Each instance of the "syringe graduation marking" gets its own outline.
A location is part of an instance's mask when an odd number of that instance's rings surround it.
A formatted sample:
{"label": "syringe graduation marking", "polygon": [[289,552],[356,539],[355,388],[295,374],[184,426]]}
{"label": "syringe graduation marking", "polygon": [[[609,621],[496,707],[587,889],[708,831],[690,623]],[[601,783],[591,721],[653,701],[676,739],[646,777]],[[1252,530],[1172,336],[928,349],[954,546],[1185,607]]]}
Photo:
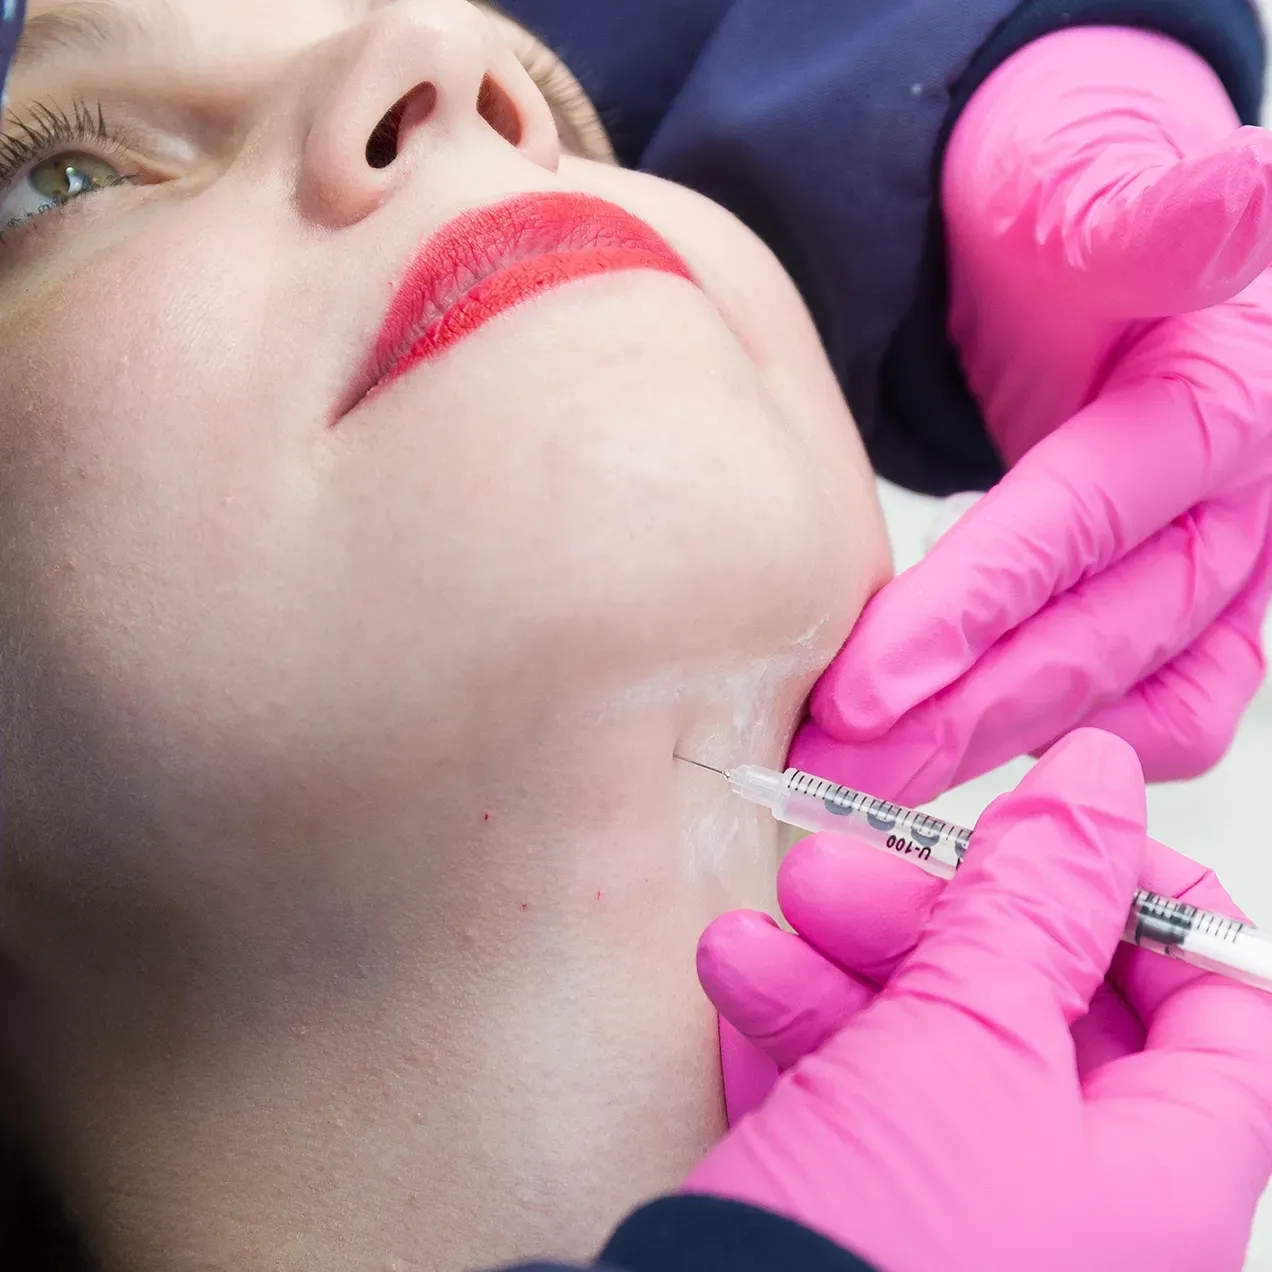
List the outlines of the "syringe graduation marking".
{"label": "syringe graduation marking", "polygon": [[1145,938],[1165,944],[1178,944],[1189,934],[1194,933],[1232,944],[1249,925],[1241,921],[1199,909],[1188,903],[1140,889],[1134,895],[1134,908],[1137,918],[1136,941]]}
{"label": "syringe graduation marking", "polygon": [[788,772],[788,790],[819,799],[832,815],[847,817],[861,814],[874,829],[886,834],[899,833],[914,841],[919,848],[931,850],[944,841],[950,845],[960,865],[963,861],[971,834],[938,818],[879,799],[867,796],[852,789],[800,771]]}
{"label": "syringe graduation marking", "polygon": [[[847,817],[860,813],[876,831],[912,841],[921,856],[926,856],[941,842],[948,844],[955,854],[957,868],[963,864],[972,832],[927,814],[862,794],[855,790],[797,770],[788,770],[785,776],[789,791],[818,798],[833,815]],[[1133,901],[1133,940],[1138,944],[1154,944],[1164,947],[1180,947],[1190,935],[1202,935],[1233,945],[1249,924],[1196,908],[1188,903],[1137,888]],[[911,847],[903,848],[908,856]]]}

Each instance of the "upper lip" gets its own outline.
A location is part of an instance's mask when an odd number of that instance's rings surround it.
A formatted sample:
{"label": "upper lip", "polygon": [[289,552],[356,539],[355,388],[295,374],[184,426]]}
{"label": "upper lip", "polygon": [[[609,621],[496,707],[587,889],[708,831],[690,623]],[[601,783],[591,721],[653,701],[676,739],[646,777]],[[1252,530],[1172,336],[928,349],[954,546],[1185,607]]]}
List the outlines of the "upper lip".
{"label": "upper lip", "polygon": [[679,256],[653,229],[623,208],[594,196],[570,192],[543,191],[515,196],[500,203],[468,210],[444,225],[422,245],[405,270],[376,339],[359,372],[349,398],[350,406],[357,404],[406,357],[423,336],[480,284],[522,262],[552,255],[625,249],[637,251],[649,267],[693,277]]}

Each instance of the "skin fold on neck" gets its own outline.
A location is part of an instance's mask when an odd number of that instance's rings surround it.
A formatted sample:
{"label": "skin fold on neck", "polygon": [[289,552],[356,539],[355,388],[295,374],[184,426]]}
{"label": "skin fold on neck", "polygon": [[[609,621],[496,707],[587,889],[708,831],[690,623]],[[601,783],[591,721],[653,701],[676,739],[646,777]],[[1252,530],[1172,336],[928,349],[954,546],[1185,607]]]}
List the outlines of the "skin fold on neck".
{"label": "skin fold on neck", "polygon": [[271,861],[307,851],[319,880],[287,894],[263,871],[251,896],[207,894],[183,912],[138,914],[121,898],[110,951],[87,975],[48,942],[7,973],[25,989],[28,1064],[20,1065],[29,1139],[45,1147],[46,1166],[106,1272],[184,1272],[205,1269],[470,1269],[528,1256],[588,1258],[627,1210],[675,1185],[724,1129],[715,1015],[695,979],[694,947],[705,924],[727,908],[771,908],[779,828],[766,814],[736,800],[721,779],[672,759],[674,752],[717,765],[745,760],[780,765],[804,697],[826,651],[811,647],[723,674],[686,692],[673,672],[623,695],[477,733],[483,745],[435,764],[400,804],[318,843],[259,845]]}

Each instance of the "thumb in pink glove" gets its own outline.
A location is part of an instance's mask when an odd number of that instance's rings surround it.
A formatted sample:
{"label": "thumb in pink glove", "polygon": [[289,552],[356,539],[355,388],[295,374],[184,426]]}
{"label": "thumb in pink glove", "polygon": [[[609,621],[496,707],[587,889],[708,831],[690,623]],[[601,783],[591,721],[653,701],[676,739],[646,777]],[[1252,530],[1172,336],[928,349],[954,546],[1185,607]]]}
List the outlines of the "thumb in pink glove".
{"label": "thumb in pink glove", "polygon": [[[1272,1169],[1272,998],[1138,950],[1119,955],[1114,975],[1125,1003],[1103,994],[1121,1013],[1105,1054],[1079,1068],[1071,1030],[1097,999],[1090,1021],[1104,1014],[1097,993],[1117,941],[1144,852],[1142,779],[1128,750],[1108,736],[1086,733],[1066,740],[980,822],[968,864],[934,901],[927,930],[876,1000],[782,1078],[765,1104],[730,1133],[685,1185],[785,1212],[891,1272],[1015,1267],[1118,1269],[1142,1264],[1144,1233],[1154,1233],[1153,1262],[1166,1269],[1239,1268],[1257,1198]],[[1164,853],[1146,883],[1166,890],[1197,868]],[[830,979],[823,977],[812,997],[825,1005]]]}
{"label": "thumb in pink glove", "polygon": [[[914,866],[842,835],[820,834],[802,839],[783,860],[776,887],[779,905],[795,933],[785,931],[763,912],[733,911],[717,919],[705,932],[697,952],[699,977],[721,1018],[722,1064],[731,1125],[762,1103],[782,1071],[829,1040],[874,998],[917,943],[945,884]],[[1143,1049],[1144,1027],[1116,986],[1116,976],[1098,989],[1090,1010],[1072,1028],[1077,1070],[1081,1076],[1110,1059]],[[1220,914],[1244,919],[1211,870],[1149,839],[1141,887]],[[1114,966],[1124,968],[1121,949]]]}
{"label": "thumb in pink glove", "polygon": [[1272,133],[1239,125],[1224,89],[1208,66],[1188,49],[1151,34],[1112,28],[1079,28],[1039,39],[1001,66],[976,93],[954,130],[944,163],[942,189],[950,262],[950,333],[993,437],[1012,470],[921,562],[877,595],[812,698],[813,725],[798,738],[792,763],[886,798],[915,804],[1087,722],[1131,740],[1151,779],[1193,776],[1220,758],[1264,672],[1259,630],[1272,588],[1272,275]]}

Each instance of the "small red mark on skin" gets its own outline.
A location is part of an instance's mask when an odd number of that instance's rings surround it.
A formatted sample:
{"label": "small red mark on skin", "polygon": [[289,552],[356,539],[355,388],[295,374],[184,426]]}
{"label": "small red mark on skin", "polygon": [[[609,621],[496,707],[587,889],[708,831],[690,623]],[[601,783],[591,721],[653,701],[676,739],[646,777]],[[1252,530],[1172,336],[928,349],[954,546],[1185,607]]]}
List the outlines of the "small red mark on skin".
{"label": "small red mark on skin", "polygon": [[596,895],[596,899],[598,902],[602,899],[603,895],[602,891],[597,890]]}
{"label": "small red mark on skin", "polygon": [[519,905],[522,911],[527,911],[529,907],[529,902],[523,902]]}
{"label": "small red mark on skin", "polygon": [[483,816],[483,821],[489,822],[490,816],[489,812],[485,812]]}

